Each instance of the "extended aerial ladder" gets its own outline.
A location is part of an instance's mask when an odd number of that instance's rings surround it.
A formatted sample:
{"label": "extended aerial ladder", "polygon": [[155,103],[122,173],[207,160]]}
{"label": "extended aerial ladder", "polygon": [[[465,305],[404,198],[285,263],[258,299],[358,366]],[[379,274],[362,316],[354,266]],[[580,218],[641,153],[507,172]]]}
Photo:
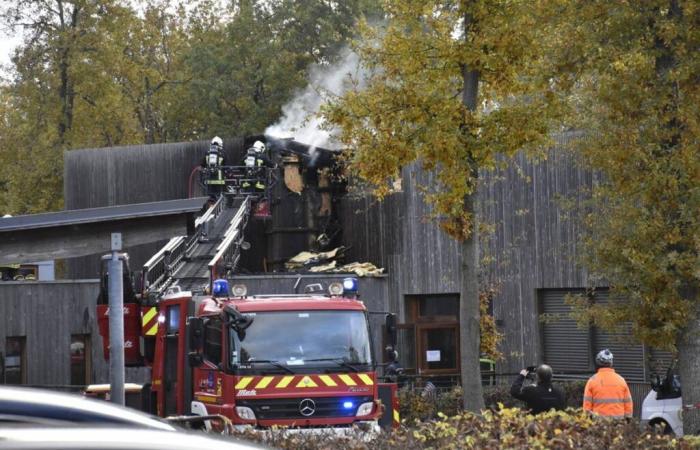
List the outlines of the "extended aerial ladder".
{"label": "extended aerial ladder", "polygon": [[143,289],[142,294],[142,301],[155,302],[170,289],[180,289],[202,294],[206,293],[213,280],[236,270],[243,244],[243,231],[250,216],[252,200],[250,196],[245,196],[229,205],[232,200],[222,196],[202,215],[195,220],[195,232],[187,236],[174,237],[145,263],[142,270]]}
{"label": "extended aerial ladder", "polygon": [[[124,306],[125,316],[125,342],[129,343],[126,358],[127,365],[138,365],[142,363],[141,352],[143,348],[145,359],[149,361],[153,343],[151,338],[155,335],[158,303],[166,295],[183,291],[190,291],[194,297],[210,294],[215,279],[224,278],[237,271],[242,250],[248,246],[244,239],[244,231],[257,203],[267,200],[268,189],[274,184],[274,169],[260,168],[258,178],[253,178],[244,166],[224,166],[226,189],[219,197],[211,201],[205,212],[195,220],[194,231],[188,235],[173,237],[142,266],[135,289],[131,289],[132,278],[128,266],[128,257],[124,260],[125,292]],[[103,337],[105,359],[109,354],[107,345],[109,333],[107,323],[108,311],[106,297],[106,273],[103,269],[101,294],[98,299],[97,313],[100,320],[100,333]],[[261,191],[242,188],[260,177],[264,177],[266,189]]]}
{"label": "extended aerial ladder", "polygon": [[[237,270],[241,251],[245,245],[244,230],[256,202],[264,200],[270,187],[275,183],[274,170],[267,168],[256,168],[257,174],[252,176],[249,168],[242,166],[224,166],[220,168],[224,174],[225,190],[207,210],[204,214],[196,219],[194,232],[187,236],[174,237],[145,263],[142,270],[142,302],[152,304],[170,290],[191,291],[194,295],[207,293],[215,279],[224,277]],[[265,181],[265,191],[248,190],[242,186],[252,185],[261,179]]]}

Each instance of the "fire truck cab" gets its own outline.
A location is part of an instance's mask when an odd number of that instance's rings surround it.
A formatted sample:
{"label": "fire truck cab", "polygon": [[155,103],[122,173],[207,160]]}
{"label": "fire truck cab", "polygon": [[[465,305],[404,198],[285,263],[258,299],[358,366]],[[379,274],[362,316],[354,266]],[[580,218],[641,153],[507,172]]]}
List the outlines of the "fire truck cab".
{"label": "fire truck cab", "polygon": [[[158,415],[223,415],[239,426],[269,427],[274,425],[299,428],[360,426],[365,429],[375,429],[383,408],[378,401],[378,384],[367,311],[363,303],[339,283],[330,285],[330,294],[247,296],[245,286],[235,285],[231,296],[213,296],[194,301],[189,292],[178,292],[165,296],[160,304],[152,370],[152,389]],[[345,279],[346,287],[356,286],[356,279]]]}

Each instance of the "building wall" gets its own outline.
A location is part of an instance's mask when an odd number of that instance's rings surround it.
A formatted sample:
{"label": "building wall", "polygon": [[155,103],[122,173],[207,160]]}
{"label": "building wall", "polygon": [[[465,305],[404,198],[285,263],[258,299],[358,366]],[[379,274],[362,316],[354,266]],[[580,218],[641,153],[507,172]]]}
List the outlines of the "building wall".
{"label": "building wall", "polygon": [[[491,284],[498,290],[493,305],[493,312],[504,338],[501,348],[506,358],[497,365],[499,372],[517,372],[523,367],[541,362],[540,324],[537,309],[537,290],[544,288],[581,288],[587,286],[587,273],[577,260],[580,250],[576,245],[582,229],[572,211],[582,208],[594,179],[590,173],[578,168],[572,155],[558,146],[548,152],[547,160],[533,161],[521,153],[499,170],[482,172],[479,195],[481,220],[488,230],[481,237],[482,284]],[[431,186],[434,177],[414,165],[402,170],[401,190],[380,202],[368,195],[350,195],[343,200],[344,239],[353,259],[368,260],[384,267],[389,277],[390,307],[404,316],[405,296],[421,294],[453,294],[459,292],[460,249],[458,243],[441,231],[435,222],[430,219],[431,207],[424,202],[422,186]],[[564,134],[558,142],[562,145],[569,137]]]}
{"label": "building wall", "polygon": [[571,154],[559,147],[549,152],[546,160],[535,162],[520,154],[503,170],[487,174],[480,193],[483,221],[493,227],[493,233],[486,238],[482,250],[482,258],[487,280],[497,288],[498,294],[494,302],[494,314],[504,335],[504,348],[506,355],[505,370],[512,372],[529,365],[542,361],[537,302],[537,291],[544,288],[570,289],[588,287],[588,272],[581,266],[579,241],[583,230],[577,215],[583,208],[594,181],[593,175],[579,167]]}
{"label": "building wall", "polygon": [[[66,209],[79,209],[187,198],[192,195],[204,195],[198,183],[198,175],[192,172],[201,162],[208,148],[208,141],[76,150],[64,153],[64,196]],[[255,247],[243,257],[242,263],[250,263],[250,271],[262,271],[262,260],[266,260],[268,270],[278,270],[287,259],[308,248],[317,235],[327,231],[324,224],[327,218],[319,213],[320,195],[308,186],[318,184],[317,168],[307,168],[308,164],[329,164],[329,151],[320,151],[316,161],[304,156],[307,146],[291,141],[274,141],[267,144],[273,153],[298,155],[301,161],[299,165],[307,186],[301,196],[285,188],[282,172],[278,173],[279,179],[271,191],[273,218],[265,221],[250,220],[256,224],[248,228],[247,237]],[[78,279],[99,277],[100,255],[67,259],[61,278]],[[247,149],[259,136],[224,138],[224,164],[240,166]],[[140,267],[166,243],[167,239],[160,242],[127,248],[132,269]]]}
{"label": "building wall", "polygon": [[[92,372],[91,381],[95,383],[104,383],[109,381],[109,364],[102,358],[102,341],[99,334],[95,314],[95,307],[99,284],[97,280],[80,280],[74,281],[29,282],[12,282],[0,283],[0,352],[5,355],[6,337],[24,337],[26,341],[26,382],[30,385],[42,385],[65,386],[70,384],[70,353],[71,335],[80,334],[90,335]],[[148,371],[142,368],[127,368],[127,380],[141,383],[148,375]]]}
{"label": "building wall", "polygon": [[347,259],[353,261],[369,261],[385,269],[388,276],[390,308],[404,315],[404,299],[406,295],[459,293],[459,246],[457,242],[449,238],[429,219],[430,209],[423,201],[418,188],[418,183],[429,184],[432,177],[413,166],[402,171],[402,192],[390,196],[381,203],[371,196],[348,195],[342,201],[343,240],[348,247]]}

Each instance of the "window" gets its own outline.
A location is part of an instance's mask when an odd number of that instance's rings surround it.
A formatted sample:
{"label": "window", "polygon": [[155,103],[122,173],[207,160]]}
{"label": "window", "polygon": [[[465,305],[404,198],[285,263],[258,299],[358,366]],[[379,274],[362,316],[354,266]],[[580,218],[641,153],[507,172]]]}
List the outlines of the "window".
{"label": "window", "polygon": [[70,354],[71,377],[70,384],[75,386],[82,385],[82,386],[90,384],[91,380],[91,348],[90,335],[83,334],[71,335]]}
{"label": "window", "polygon": [[455,294],[441,295],[406,296],[406,323],[398,325],[398,350],[404,366],[409,373],[432,375],[453,375],[459,373],[459,296]]}
{"label": "window", "polygon": [[219,318],[210,318],[205,322],[204,329],[204,346],[203,351],[206,359],[215,364],[219,364],[221,362],[222,342],[222,320]]}
{"label": "window", "polygon": [[4,382],[7,384],[26,384],[26,337],[6,337],[4,369]]}

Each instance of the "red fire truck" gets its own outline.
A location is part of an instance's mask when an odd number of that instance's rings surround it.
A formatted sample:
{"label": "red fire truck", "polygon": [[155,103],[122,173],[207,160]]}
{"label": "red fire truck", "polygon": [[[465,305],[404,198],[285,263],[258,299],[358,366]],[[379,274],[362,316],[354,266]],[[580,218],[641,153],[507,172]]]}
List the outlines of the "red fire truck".
{"label": "red fire truck", "polygon": [[[172,239],[143,266],[135,291],[126,287],[132,284],[128,264],[124,264],[125,306],[125,360],[128,365],[147,365],[151,367],[151,386],[146,385],[144,409],[164,417],[176,415],[224,415],[236,425],[263,427],[275,425],[305,428],[357,426],[375,428],[381,415],[382,425],[398,424],[396,384],[380,383],[377,374],[377,360],[373,353],[367,309],[357,296],[358,279],[350,278],[330,285],[326,293],[319,284],[307,286],[304,294],[248,295],[245,285],[234,285],[230,291],[226,278],[235,277],[240,248],[245,248],[242,233],[259,197],[234,193],[223,195],[196,220],[194,233]],[[106,279],[104,275],[98,307],[105,359],[109,356],[108,308],[106,298]],[[394,334],[396,317],[387,313],[385,327],[390,339]]]}
{"label": "red fire truck", "polygon": [[[379,403],[379,385],[368,325],[368,314],[363,303],[353,297],[355,293],[338,283],[330,286],[331,294],[247,296],[245,286],[235,284],[232,296],[208,297],[195,302],[188,292],[173,293],[164,297],[158,308],[158,329],[155,339],[155,356],[152,368],[152,389],[156,398],[156,411],[161,415],[193,413],[199,415],[222,414],[236,424],[262,426],[320,427],[358,425],[374,427],[383,410]],[[346,287],[356,286],[354,279],[345,279]],[[222,279],[214,283],[225,284]]]}

